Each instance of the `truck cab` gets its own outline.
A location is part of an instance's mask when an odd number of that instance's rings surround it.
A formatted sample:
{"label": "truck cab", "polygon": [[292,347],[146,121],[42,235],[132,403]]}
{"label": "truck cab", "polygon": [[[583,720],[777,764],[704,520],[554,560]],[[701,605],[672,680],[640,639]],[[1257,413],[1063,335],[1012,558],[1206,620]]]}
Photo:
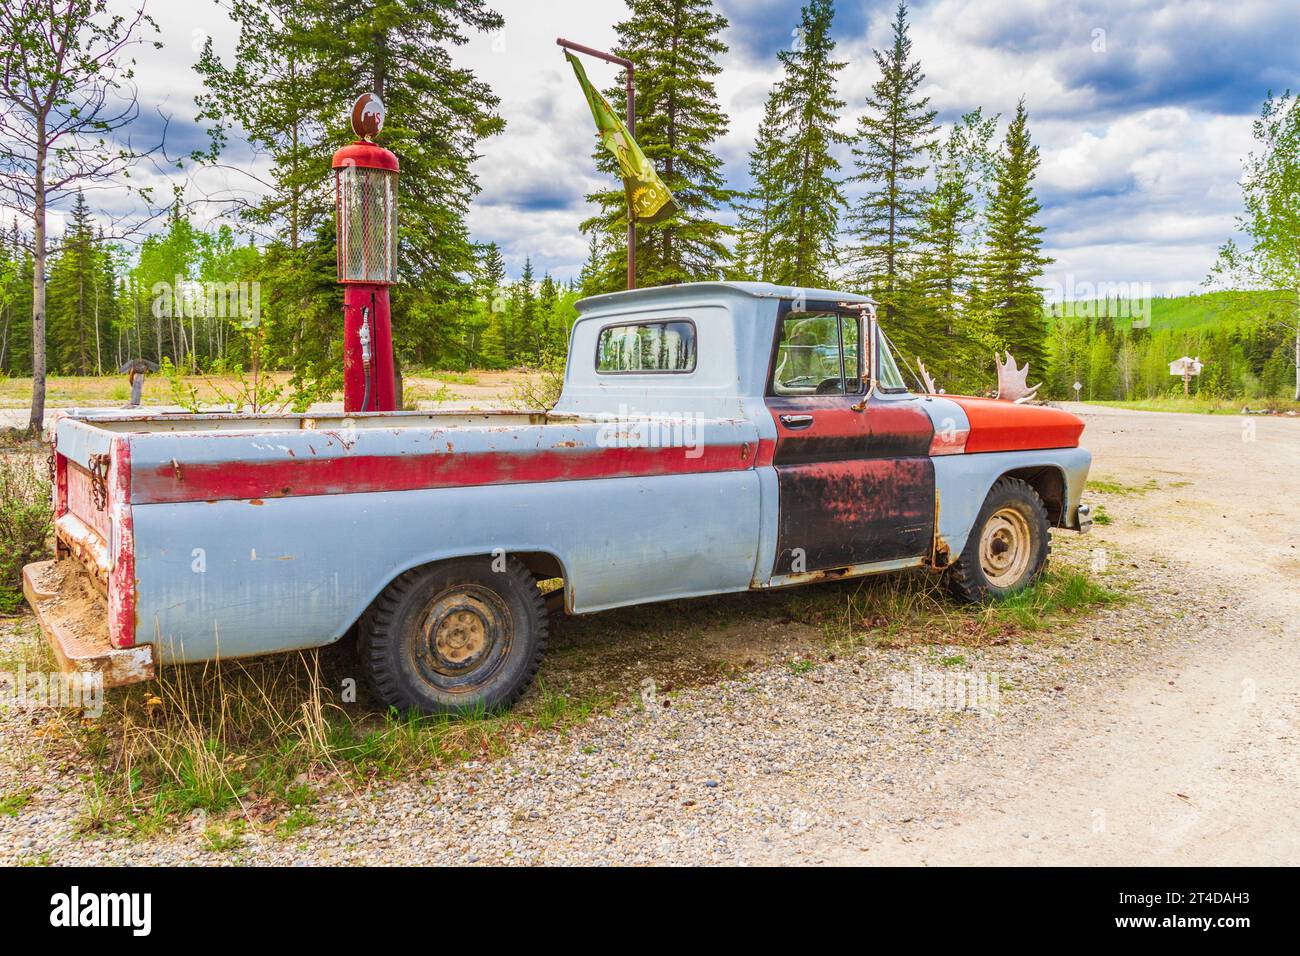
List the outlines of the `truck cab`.
{"label": "truck cab", "polygon": [[1000,477],[1025,481],[1038,494],[1053,526],[1086,530],[1088,508],[1079,503],[1091,457],[1077,445],[1084,425],[1077,417],[1056,409],[986,399],[922,394],[909,388],[876,320],[872,301],[863,295],[749,282],[669,286],[598,296],[580,302],[559,413],[606,415],[618,407],[630,421],[657,414],[671,420],[699,415],[751,423],[757,440],[754,462],[760,517],[752,587],[770,587],[921,565],[944,569],[961,555],[985,497]]}

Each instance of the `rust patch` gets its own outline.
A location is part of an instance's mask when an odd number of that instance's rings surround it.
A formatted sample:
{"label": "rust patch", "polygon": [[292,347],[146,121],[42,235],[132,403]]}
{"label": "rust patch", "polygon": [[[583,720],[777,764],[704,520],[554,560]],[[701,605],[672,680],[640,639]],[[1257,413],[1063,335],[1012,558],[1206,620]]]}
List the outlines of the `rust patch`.
{"label": "rust patch", "polygon": [[846,461],[778,467],[779,511],[776,574],[828,571],[851,566],[929,555],[933,545],[933,465],[927,457],[893,460]]}
{"label": "rust patch", "polygon": [[249,504],[253,506],[261,506],[265,504],[264,499],[250,499]]}

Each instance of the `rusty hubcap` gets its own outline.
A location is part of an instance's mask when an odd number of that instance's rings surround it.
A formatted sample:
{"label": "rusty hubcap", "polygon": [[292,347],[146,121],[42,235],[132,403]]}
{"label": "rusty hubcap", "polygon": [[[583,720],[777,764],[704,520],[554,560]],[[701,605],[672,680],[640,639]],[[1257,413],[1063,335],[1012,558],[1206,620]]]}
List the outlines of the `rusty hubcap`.
{"label": "rusty hubcap", "polygon": [[508,628],[509,614],[500,598],[488,589],[466,587],[443,593],[431,603],[424,617],[418,657],[419,663],[427,678],[442,686],[483,679],[494,671],[509,647]]}
{"label": "rusty hubcap", "polygon": [[981,532],[980,549],[981,570],[991,585],[998,588],[1010,588],[1019,585],[1029,566],[1032,555],[1032,537],[1028,522],[1020,512],[1013,508],[1004,508],[991,515]]}

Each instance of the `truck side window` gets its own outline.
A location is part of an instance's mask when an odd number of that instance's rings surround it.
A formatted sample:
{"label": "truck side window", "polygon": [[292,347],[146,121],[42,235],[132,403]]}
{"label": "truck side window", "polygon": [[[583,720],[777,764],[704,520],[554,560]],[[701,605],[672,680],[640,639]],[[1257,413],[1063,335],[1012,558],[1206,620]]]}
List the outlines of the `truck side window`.
{"label": "truck side window", "polygon": [[772,392],[777,395],[803,395],[856,394],[861,392],[863,374],[860,322],[855,316],[842,316],[834,313],[806,314],[789,314],[783,319],[772,376]]}
{"label": "truck side window", "polygon": [[695,324],[688,320],[671,320],[667,321],[615,325],[602,328],[599,334],[596,353],[596,372],[601,373],[686,373],[694,370],[696,361]]}

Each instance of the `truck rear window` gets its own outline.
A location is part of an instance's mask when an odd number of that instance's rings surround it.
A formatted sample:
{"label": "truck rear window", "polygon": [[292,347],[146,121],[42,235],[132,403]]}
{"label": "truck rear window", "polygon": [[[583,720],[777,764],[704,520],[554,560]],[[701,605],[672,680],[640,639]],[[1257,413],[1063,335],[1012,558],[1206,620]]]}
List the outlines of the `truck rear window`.
{"label": "truck rear window", "polygon": [[687,319],[607,326],[601,330],[598,339],[596,357],[597,373],[682,373],[694,371],[696,361],[695,325]]}

